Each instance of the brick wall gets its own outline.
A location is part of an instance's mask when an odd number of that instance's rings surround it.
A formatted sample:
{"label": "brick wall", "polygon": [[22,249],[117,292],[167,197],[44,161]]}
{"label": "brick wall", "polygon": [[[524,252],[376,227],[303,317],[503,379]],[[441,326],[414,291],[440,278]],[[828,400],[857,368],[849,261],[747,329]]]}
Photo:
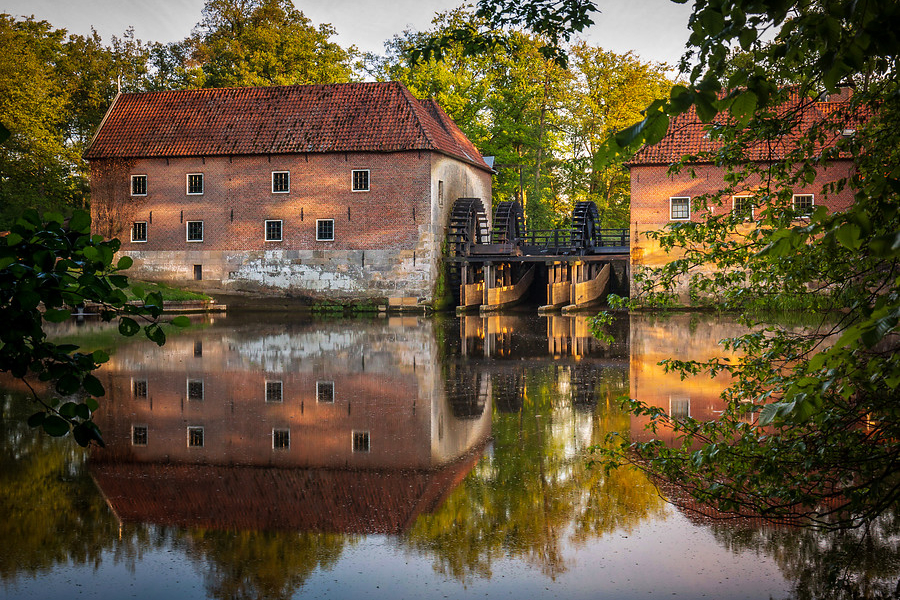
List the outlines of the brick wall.
{"label": "brick wall", "polygon": [[[127,223],[119,229],[123,252],[135,258],[134,276],[214,291],[285,293],[332,299],[374,298],[413,296],[430,299],[437,271],[442,230],[453,201],[460,190],[478,191],[490,203],[490,174],[453,159],[427,152],[349,153],[154,159],[140,159],[109,175],[102,161],[92,163],[92,201],[96,219],[110,202],[127,202],[127,210],[106,211]],[[290,192],[272,192],[272,172],[290,171]],[[130,196],[130,175],[147,175],[147,196]],[[265,241],[265,220],[282,220],[282,241]],[[318,219],[333,219],[334,241],[317,241]],[[187,195],[187,174],[203,173],[203,195]],[[352,171],[368,170],[369,191],[352,191]],[[147,222],[147,242],[131,242],[131,222]],[[187,241],[187,221],[203,221],[203,241]],[[438,180],[444,181],[443,206],[438,206]],[[200,265],[202,281],[194,281],[194,265]],[[110,175],[118,181],[119,188],[108,184]]]}
{"label": "brick wall", "polygon": [[[677,221],[670,219],[670,197],[688,197],[692,199],[704,194],[714,193],[726,187],[722,169],[709,165],[699,165],[675,175],[668,175],[666,166],[643,165],[631,167],[631,277],[632,290],[635,290],[633,276],[635,270],[645,267],[657,267],[682,256],[676,252],[667,254],[660,248],[658,243],[647,236],[647,232],[660,230]],[[824,189],[827,184],[848,175],[850,171],[850,162],[839,162],[826,169],[819,169],[814,183],[793,188],[793,194],[813,194],[815,206],[825,206],[831,211],[839,211],[848,208],[853,200],[853,191],[848,189],[834,194],[827,194]],[[714,214],[720,214],[732,210],[732,197],[721,198],[721,204],[711,204],[708,209]],[[690,221],[702,221],[708,214],[704,209],[697,210],[691,202]],[[688,282],[684,282],[679,291],[684,302],[689,297]],[[747,193],[756,186],[752,182],[747,185]]]}

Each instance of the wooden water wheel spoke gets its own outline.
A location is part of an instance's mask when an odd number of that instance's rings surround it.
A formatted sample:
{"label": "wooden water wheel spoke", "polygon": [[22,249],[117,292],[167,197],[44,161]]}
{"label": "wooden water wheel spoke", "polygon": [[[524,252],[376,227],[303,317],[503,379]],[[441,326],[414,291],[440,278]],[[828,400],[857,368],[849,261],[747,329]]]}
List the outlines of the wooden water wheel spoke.
{"label": "wooden water wheel spoke", "polygon": [[499,203],[494,213],[492,242],[496,244],[509,244],[515,246],[520,244],[525,237],[524,215],[520,203],[516,201],[505,201]]}
{"label": "wooden water wheel spoke", "polygon": [[575,250],[583,252],[592,249],[595,245],[595,239],[599,226],[599,212],[594,201],[585,201],[577,203],[573,211],[572,222],[572,245]]}

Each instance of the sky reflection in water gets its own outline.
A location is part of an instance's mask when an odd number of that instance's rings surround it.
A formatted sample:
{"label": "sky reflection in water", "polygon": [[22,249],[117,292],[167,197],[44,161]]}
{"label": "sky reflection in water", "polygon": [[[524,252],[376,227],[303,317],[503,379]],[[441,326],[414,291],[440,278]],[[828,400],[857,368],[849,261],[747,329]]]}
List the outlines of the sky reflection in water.
{"label": "sky reflection in water", "polygon": [[791,597],[792,580],[804,577],[783,546],[800,542],[762,529],[751,535],[693,520],[664,504],[642,473],[587,468],[586,452],[613,430],[644,437],[642,426],[620,411],[616,399],[629,391],[646,401],[700,418],[714,415],[724,380],[682,384],[655,364],[670,351],[682,358],[703,358],[715,352],[715,342],[739,329],[728,320],[678,316],[662,321],[644,315],[618,321],[611,346],[590,337],[584,318],[524,315],[429,320],[414,318],[316,322],[233,316],[204,319],[160,348],[139,342],[125,343],[91,325],[80,329],[85,346],[117,344],[101,377],[108,391],[99,421],[109,448],[86,455],[66,442],[35,435],[22,424],[30,409],[15,389],[3,396],[0,508],[6,515],[0,539],[18,541],[0,548],[0,598],[106,597],[167,598],[300,597],[423,598],[470,595],[494,597],[623,598],[673,597],[748,598]]}

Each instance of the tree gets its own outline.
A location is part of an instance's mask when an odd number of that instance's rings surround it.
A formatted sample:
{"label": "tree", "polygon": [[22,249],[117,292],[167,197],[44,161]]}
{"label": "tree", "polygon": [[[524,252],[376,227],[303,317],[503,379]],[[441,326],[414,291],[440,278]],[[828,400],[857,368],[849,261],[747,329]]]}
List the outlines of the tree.
{"label": "tree", "polygon": [[[142,330],[135,317],[146,320],[143,330],[148,338],[162,346],[166,337],[159,321],[162,311],[162,297],[157,293],[144,295],[142,290],[135,288],[134,293],[144,300],[143,305],[130,304],[124,291],[128,286],[127,278],[117,272],[131,266],[131,258],[123,257],[113,266],[114,256],[120,245],[116,239],[106,241],[90,233],[90,215],[77,210],[67,222],[59,213],[47,213],[42,220],[34,210],[27,210],[6,236],[0,238],[0,319],[5,325],[0,331],[0,372],[7,372],[24,382],[41,408],[27,420],[32,427],[41,427],[51,436],[65,436],[71,431],[76,442],[85,447],[92,442],[103,443],[100,432],[91,417],[99,405],[95,398],[104,396],[102,383],[91,373],[109,358],[104,352],[81,353],[77,346],[57,344],[49,340],[44,328],[46,322],[62,322],[72,316],[72,308],[92,303],[99,306],[101,318],[107,321],[117,318],[119,333],[130,337]],[[68,401],[43,397],[31,383],[34,377],[43,382],[52,382],[55,392]],[[187,317],[177,317],[171,323],[181,327],[188,323]]]}
{"label": "tree", "polygon": [[604,163],[595,162],[594,157],[609,136],[640,119],[640,111],[655,99],[665,95],[672,84],[666,74],[666,65],[642,62],[633,52],[621,55],[581,42],[574,43],[569,50],[569,68],[572,73],[572,82],[563,108],[565,115],[561,120],[565,137],[564,156],[560,165],[560,184],[569,200],[570,209],[577,201],[594,201],[599,209],[601,221],[606,227],[628,227],[630,178],[622,159]]}
{"label": "tree", "polygon": [[27,208],[68,213],[74,208],[86,208],[89,192],[87,165],[80,157],[121,84],[126,91],[140,89],[146,76],[147,48],[129,31],[121,38],[113,37],[111,47],[104,46],[96,32],[86,37],[66,34],[66,30],[54,29],[47,21],[17,20],[6,14],[0,16],[0,43],[11,50],[0,55],[0,121],[12,135],[0,148],[0,229],[8,229]]}
{"label": "tree", "polygon": [[[424,32],[405,32],[388,43],[386,57],[368,57],[371,73],[379,79],[401,80],[417,98],[434,98],[485,155],[494,156],[497,172],[492,193],[495,201],[518,200],[524,203],[530,227],[545,228],[566,225],[576,201],[591,199],[599,202],[605,224],[612,227],[627,222],[627,173],[620,162],[601,171],[593,169],[593,154],[610,133],[640,118],[640,109],[670,86],[662,66],[645,64],[632,55],[620,56],[582,42],[560,50],[570,68],[566,70],[540,52],[545,43],[536,35],[513,29],[501,32],[492,29],[488,20],[464,7],[435,16],[432,28]],[[416,49],[436,39],[453,39],[454,33],[462,30],[489,33],[499,43],[490,55],[474,54],[462,41],[453,41],[441,51],[441,59],[413,60]]]}
{"label": "tree", "polygon": [[[871,523],[900,500],[900,421],[897,414],[900,356],[895,350],[900,310],[900,154],[900,91],[898,87],[900,6],[890,1],[823,0],[815,3],[698,0],[690,20],[691,38],[680,67],[689,79],[646,107],[642,121],[617,133],[595,157],[602,161],[621,160],[643,144],[655,144],[666,134],[671,118],[693,110],[722,144],[710,158],[726,169],[729,185],[760,178],[766,184],[757,195],[768,202],[755,227],[740,231],[735,218],[718,214],[704,222],[680,224],[658,235],[662,246],[680,250],[684,256],[649,276],[651,300],[668,297],[678,279],[691,275],[699,264],[718,267],[712,276],[695,279],[699,290],[716,297],[725,308],[747,307],[747,298],[773,303],[786,300],[808,302],[818,310],[841,309],[818,326],[801,332],[777,327],[727,342],[745,356],[737,365],[720,359],[703,364],[669,361],[670,366],[687,374],[729,371],[737,382],[726,394],[730,406],[721,419],[710,423],[673,419],[655,409],[631,402],[631,409],[675,428],[684,438],[684,446],[670,449],[659,443],[627,444],[607,455],[612,465],[630,462],[686,488],[694,498],[729,513],[753,513],[777,521],[839,529]],[[851,187],[856,201],[849,210],[830,214],[819,208],[803,222],[786,202],[790,188],[839,156],[851,158],[855,169],[822,193]],[[803,110],[781,110],[792,97],[802,105],[824,94],[838,93],[843,85],[855,89],[846,109],[827,114],[814,123],[799,123]],[[776,140],[789,145],[782,154],[765,164],[751,161],[750,148]],[[480,6],[502,14],[519,2],[485,0]],[[547,22],[550,16],[528,14],[518,20]],[[745,60],[731,61],[735,48],[743,50]],[[593,3],[575,1],[589,13]],[[715,195],[697,201],[717,203]],[[672,168],[689,167],[690,158]]]}
{"label": "tree", "polygon": [[[203,17],[191,37],[186,41],[190,48],[190,60],[203,70],[203,87],[228,87],[334,83],[350,81],[352,73],[351,59],[356,50],[345,50],[329,39],[336,33],[330,25],[324,24],[317,27],[288,0],[208,0],[203,10]],[[170,46],[169,58],[178,58],[181,53],[181,45]],[[191,69],[186,60],[181,67]],[[169,70],[177,71],[178,67],[173,68],[170,63]]]}

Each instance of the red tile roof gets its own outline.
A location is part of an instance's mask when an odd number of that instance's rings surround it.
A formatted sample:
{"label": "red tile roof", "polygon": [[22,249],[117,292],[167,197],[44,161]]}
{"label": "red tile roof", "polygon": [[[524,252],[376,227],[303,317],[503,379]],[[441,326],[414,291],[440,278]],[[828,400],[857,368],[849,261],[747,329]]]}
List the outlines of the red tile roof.
{"label": "red tile roof", "polygon": [[84,156],[88,159],[343,152],[390,152],[416,150],[437,151],[489,171],[479,151],[433,100],[416,100],[400,82],[346,83],[345,84],[190,90],[123,94],[116,98]]}
{"label": "red tile roof", "polygon": [[[722,143],[710,137],[707,132],[709,125],[702,123],[693,109],[670,120],[668,132],[660,142],[652,146],[644,146],[626,163],[631,166],[644,165],[670,165],[685,156],[717,151],[722,147]],[[749,160],[758,161],[778,160],[784,158],[786,154],[809,129],[814,124],[847,108],[849,95],[841,96],[832,101],[820,102],[794,95],[789,100],[779,107],[778,112],[784,116],[796,112],[798,117],[796,126],[784,135],[776,139],[757,143],[748,148],[746,154]],[[841,134],[841,130],[834,130],[830,139],[825,140],[820,147],[833,146]],[[694,162],[709,163],[711,159],[706,158]],[[854,123],[858,124],[858,119],[851,119]]]}
{"label": "red tile roof", "polygon": [[471,451],[452,462],[434,469],[364,469],[354,470],[187,464],[91,462],[91,474],[118,518],[127,522],[139,522],[173,526],[237,530],[283,530],[336,533],[399,534],[409,530],[419,514],[435,512],[454,488],[461,482],[482,456],[485,445],[480,444]]}

